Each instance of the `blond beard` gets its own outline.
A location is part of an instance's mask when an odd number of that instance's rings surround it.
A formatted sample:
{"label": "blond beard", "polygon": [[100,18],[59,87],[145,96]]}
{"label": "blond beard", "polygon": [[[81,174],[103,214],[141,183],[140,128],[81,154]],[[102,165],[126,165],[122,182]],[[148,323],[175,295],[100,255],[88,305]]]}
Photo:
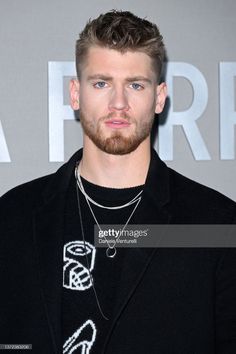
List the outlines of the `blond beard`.
{"label": "blond beard", "polygon": [[[147,122],[144,123],[139,127],[136,126],[136,131],[131,135],[127,137],[123,136],[122,132],[116,131],[113,132],[110,137],[104,137],[101,130],[102,122],[109,119],[113,118],[114,112],[104,117],[99,118],[97,128],[89,121],[85,117],[82,111],[80,109],[80,120],[84,132],[100,150],[109,154],[116,155],[123,155],[128,154],[136,150],[139,145],[150,135],[153,123],[154,117]],[[123,114],[120,118],[127,119],[128,122],[130,122],[130,118],[127,114]]]}

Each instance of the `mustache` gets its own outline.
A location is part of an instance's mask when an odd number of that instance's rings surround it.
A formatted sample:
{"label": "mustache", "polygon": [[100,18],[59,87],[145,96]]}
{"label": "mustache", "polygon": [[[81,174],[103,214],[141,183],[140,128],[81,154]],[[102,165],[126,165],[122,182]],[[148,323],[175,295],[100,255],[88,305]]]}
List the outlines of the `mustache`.
{"label": "mustache", "polygon": [[121,112],[119,113],[115,112],[111,112],[105,116],[104,116],[99,119],[102,121],[110,120],[115,118],[120,119],[124,119],[128,121],[126,122],[130,122],[131,121],[131,117],[125,112]]}

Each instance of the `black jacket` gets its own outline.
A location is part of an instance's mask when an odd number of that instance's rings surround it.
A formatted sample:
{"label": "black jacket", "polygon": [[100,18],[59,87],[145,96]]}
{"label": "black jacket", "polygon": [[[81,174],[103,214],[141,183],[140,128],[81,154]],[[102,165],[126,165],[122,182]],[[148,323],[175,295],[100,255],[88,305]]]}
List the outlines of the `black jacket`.
{"label": "black jacket", "polygon": [[[236,251],[232,248],[212,249],[140,248],[127,250],[125,266],[121,275],[121,284],[114,305],[116,315],[100,353],[113,354],[143,353],[154,354],[236,354]],[[66,191],[77,160],[81,158],[81,150],[54,174],[46,176],[20,186],[5,194],[0,200],[0,214],[1,218],[0,239],[0,344],[32,344],[34,354],[55,354],[62,353],[61,332],[61,307],[63,256],[63,218]],[[221,194],[188,179],[169,168],[160,160],[156,153],[152,150],[152,158],[144,191],[142,211],[146,202],[156,215],[156,224],[228,224],[235,223],[235,203]],[[142,215],[137,215],[137,220],[142,220]]]}

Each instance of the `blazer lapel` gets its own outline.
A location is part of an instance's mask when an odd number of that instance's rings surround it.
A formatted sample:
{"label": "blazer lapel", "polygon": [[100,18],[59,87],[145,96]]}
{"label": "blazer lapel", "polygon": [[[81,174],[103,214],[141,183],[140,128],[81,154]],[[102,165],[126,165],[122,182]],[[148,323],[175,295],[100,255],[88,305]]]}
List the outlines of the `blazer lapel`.
{"label": "blazer lapel", "polygon": [[79,156],[77,152],[66,165],[62,166],[51,179],[43,195],[44,199],[43,203],[36,210],[33,214],[34,235],[34,239],[38,261],[38,267],[40,280],[42,301],[44,302],[46,316],[55,354],[60,354],[62,349],[61,336],[61,306],[62,296],[63,274],[63,242],[64,220],[64,213],[67,188],[77,160]]}
{"label": "blazer lapel", "polygon": [[[142,200],[138,208],[132,221],[133,224],[170,224],[171,216],[165,206],[169,201],[169,178],[168,169],[164,163],[159,158],[153,150],[152,155]],[[127,306],[129,300],[135,292],[138,285],[142,280],[153,257],[158,250],[159,235],[157,235],[156,241],[156,247],[152,248],[127,248],[125,251],[125,258],[123,264],[119,285],[116,292],[116,297],[114,307],[113,321],[105,343],[103,353],[106,349],[118,319]]]}

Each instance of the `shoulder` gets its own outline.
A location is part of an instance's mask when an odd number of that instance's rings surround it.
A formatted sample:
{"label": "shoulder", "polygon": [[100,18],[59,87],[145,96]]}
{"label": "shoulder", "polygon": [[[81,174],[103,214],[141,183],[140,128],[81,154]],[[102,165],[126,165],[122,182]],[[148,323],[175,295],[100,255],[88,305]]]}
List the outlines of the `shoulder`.
{"label": "shoulder", "polygon": [[204,223],[232,223],[236,216],[236,203],[232,200],[219,192],[213,189],[203,185],[184,176],[170,168],[169,168],[171,204],[175,209],[184,211],[184,215],[192,216],[196,221]]}
{"label": "shoulder", "polygon": [[0,198],[0,214],[4,216],[5,215],[7,216],[10,212],[14,212],[15,215],[21,213],[25,212],[27,210],[32,210],[36,205],[40,203],[43,197],[43,192],[46,187],[50,182],[54,175],[55,174],[44,176],[31,181],[20,185],[10,190],[2,196]]}
{"label": "shoulder", "polygon": [[81,158],[82,154],[82,150],[79,150],[71,157],[69,161],[64,164],[54,173],[35,179],[31,181],[18,186],[12,189],[5,194],[0,198],[0,215],[7,215],[7,213],[22,214],[29,210],[32,210],[44,204],[56,195],[60,195],[64,193],[67,189],[71,176],[73,173],[76,162]]}

